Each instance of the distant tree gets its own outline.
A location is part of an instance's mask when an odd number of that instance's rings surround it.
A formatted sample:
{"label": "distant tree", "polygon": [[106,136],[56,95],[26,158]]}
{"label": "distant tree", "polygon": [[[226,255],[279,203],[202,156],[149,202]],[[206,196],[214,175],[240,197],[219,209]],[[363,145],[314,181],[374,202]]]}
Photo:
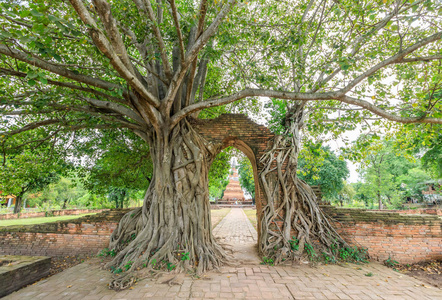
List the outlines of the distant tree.
{"label": "distant tree", "polygon": [[125,201],[127,200],[128,194],[128,190],[124,188],[111,188],[109,193],[108,195],[109,199],[111,202],[115,202],[115,206],[118,210],[118,208],[123,208],[124,206]]}
{"label": "distant tree", "polygon": [[[413,156],[408,153],[406,149],[401,149],[397,147],[397,141],[388,141],[375,138],[365,149],[365,155],[361,164],[361,177],[363,181],[358,190],[359,195],[364,194],[364,198],[377,199],[379,209],[383,208],[385,204],[395,207],[400,207],[407,198],[415,198],[422,199],[422,195],[421,190],[423,189],[421,183],[431,179],[430,175],[426,171],[421,168],[419,163]],[[361,139],[369,139],[373,137],[361,137]]]}
{"label": "distant tree", "polygon": [[424,167],[428,169],[436,178],[442,178],[442,133],[439,133],[439,135],[436,142],[429,148],[428,149],[422,157],[422,162]]}
{"label": "distant tree", "polygon": [[224,191],[226,187],[229,182],[228,177],[231,166],[230,165],[230,160],[232,156],[231,148],[228,148],[223,151],[219,153],[213,161],[211,165],[209,170],[208,177],[209,194],[212,199],[219,199],[223,197]]}
{"label": "distant tree", "polygon": [[305,157],[299,157],[299,177],[311,185],[318,185],[320,186],[323,197],[327,199],[337,199],[339,193],[344,187],[344,180],[349,176],[349,171],[346,162],[338,158],[334,152],[327,146],[323,146],[319,148],[316,146],[312,146],[306,151],[315,152],[317,156],[321,158],[318,163],[310,160],[314,159],[310,157],[308,161]]}
{"label": "distant tree", "polygon": [[339,190],[338,197],[338,201],[340,202],[341,206],[343,206],[343,202],[347,202],[348,203],[353,200],[353,198],[356,194],[356,192],[352,185],[349,184],[345,181],[344,180],[343,187],[340,192]]}
{"label": "distant tree", "polygon": [[255,203],[255,185],[253,169],[250,161],[246,156],[242,156],[239,160],[239,170],[238,168],[239,175],[239,179],[241,187],[245,189],[252,197],[253,203]]}
{"label": "distant tree", "polygon": [[[77,148],[77,155],[81,155],[86,158],[85,166],[80,169],[81,180],[87,190],[94,194],[108,197],[110,201],[115,203],[115,208],[122,208],[124,201],[128,201],[129,197],[136,194],[150,184],[152,175],[153,168],[148,146],[136,139],[127,139],[127,135],[112,131],[107,131],[89,141],[81,148]],[[90,152],[90,147],[95,147],[94,152]]]}
{"label": "distant tree", "polygon": [[35,152],[28,150],[23,151],[3,156],[0,166],[0,190],[7,194],[12,194],[16,196],[16,202],[14,208],[14,213],[19,213],[23,205],[23,197],[26,193],[31,192],[40,191],[48,185],[58,180],[60,175],[65,172],[67,166],[64,162],[57,159],[47,152]]}
{"label": "distant tree", "polygon": [[45,203],[57,204],[61,206],[62,209],[66,209],[68,205],[74,202],[86,194],[86,192],[83,187],[81,183],[78,182],[78,178],[73,173],[68,176],[61,176],[54,182],[48,185],[42,190],[38,191],[31,197],[31,195],[28,196],[28,203],[35,205],[42,205]]}

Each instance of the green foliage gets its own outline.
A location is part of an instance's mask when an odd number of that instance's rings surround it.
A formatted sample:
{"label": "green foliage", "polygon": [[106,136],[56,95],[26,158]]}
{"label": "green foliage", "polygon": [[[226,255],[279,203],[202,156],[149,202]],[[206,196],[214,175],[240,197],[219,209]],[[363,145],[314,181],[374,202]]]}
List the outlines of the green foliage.
{"label": "green foliage", "polygon": [[51,183],[42,189],[33,194],[29,194],[27,198],[27,203],[32,207],[38,206],[39,207],[43,207],[48,209],[51,207],[59,207],[60,209],[64,209],[71,205],[74,206],[79,204],[78,201],[81,197],[85,196],[87,192],[86,191],[80,181],[75,172],[71,172],[68,177],[62,176],[55,182]]}
{"label": "green foliage", "polygon": [[393,270],[396,270],[396,268],[399,264],[399,262],[395,260],[391,259],[390,255],[388,259],[384,261],[384,265],[386,265],[388,267],[393,268]]}
{"label": "green foliage", "polygon": [[111,271],[115,274],[119,274],[123,272],[123,269],[121,268],[116,268],[112,266],[111,267]]}
{"label": "green foliage", "polygon": [[262,257],[262,261],[261,264],[264,265],[268,265],[273,266],[274,264],[274,260],[272,258],[268,257]]}
{"label": "green foliage", "polygon": [[189,254],[191,253],[187,252],[184,252],[186,253],[182,253],[181,257],[181,261],[185,261],[190,259]]}
{"label": "green foliage", "polygon": [[427,188],[426,184],[431,178],[429,174],[423,169],[415,158],[404,150],[398,149],[396,145],[397,141],[376,140],[367,145],[366,150],[366,155],[362,162],[361,177],[363,181],[355,186],[356,190],[355,198],[362,200],[369,208],[375,208],[375,200],[383,205],[392,208],[401,208],[404,202],[408,199],[415,199],[423,202],[422,190]]}
{"label": "green foliage", "polygon": [[232,156],[232,151],[230,147],[220,152],[215,158],[210,166],[208,178],[209,182],[209,194],[211,199],[218,199],[222,198],[225,189],[229,181],[228,176],[230,168],[230,160]]}
{"label": "green foliage", "polygon": [[289,243],[291,247],[292,252],[293,251],[298,251],[299,247],[299,241],[300,240],[296,239],[293,235],[292,240],[289,240]]}
{"label": "green foliage", "polygon": [[323,197],[327,199],[336,199],[341,191],[344,187],[344,179],[350,174],[345,161],[338,158],[334,152],[327,146],[322,146],[318,145],[311,145],[306,151],[312,152],[314,157],[320,157],[323,161],[319,163],[313,162],[313,166],[311,167],[312,162],[307,160],[305,157],[301,156],[298,164],[299,168],[299,172],[298,176],[309,184],[312,185],[318,185],[320,186]]}
{"label": "green foliage", "polygon": [[255,184],[254,177],[253,168],[249,159],[244,155],[239,159],[239,166],[238,171],[240,184],[242,188],[246,190],[252,197],[252,199],[255,199]]}
{"label": "green foliage", "polygon": [[342,261],[348,261],[358,263],[360,262],[367,263],[368,254],[368,250],[365,248],[359,248],[355,246],[354,248],[348,247],[340,248],[338,252],[339,252],[339,256]]}
{"label": "green foliage", "polygon": [[336,263],[336,260],[334,256],[331,256],[325,252],[322,252],[323,259],[326,264],[331,263],[331,264]]}
{"label": "green foliage", "polygon": [[305,243],[304,247],[308,257],[310,261],[312,261],[316,259],[317,255],[312,245],[311,245],[307,243]]}
{"label": "green foliage", "polygon": [[130,269],[133,263],[132,261],[128,261],[124,266],[124,268],[126,271]]}
{"label": "green foliage", "polygon": [[105,257],[109,256],[114,257],[116,256],[116,252],[115,249],[109,250],[108,248],[104,248],[106,249],[101,250],[99,254],[97,256],[101,257]]}
{"label": "green foliage", "polygon": [[167,262],[166,265],[167,270],[170,271],[174,270],[176,266],[170,262]]}
{"label": "green foliage", "polygon": [[84,185],[87,190],[96,195],[109,197],[109,201],[115,202],[115,207],[120,208],[132,197],[138,197],[139,191],[145,191],[149,185],[152,175],[153,167],[148,148],[145,143],[136,138],[133,133],[118,131],[105,131],[88,138],[88,142],[75,148],[76,155],[81,155],[86,158],[89,166],[82,168],[80,174]]}

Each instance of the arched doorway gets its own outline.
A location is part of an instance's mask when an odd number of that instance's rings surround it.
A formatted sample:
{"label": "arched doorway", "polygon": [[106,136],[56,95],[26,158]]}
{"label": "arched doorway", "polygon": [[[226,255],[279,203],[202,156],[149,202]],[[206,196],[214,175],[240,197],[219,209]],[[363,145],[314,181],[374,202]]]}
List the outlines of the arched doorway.
{"label": "arched doorway", "polygon": [[233,147],[243,152],[250,161],[253,169],[255,185],[255,201],[257,213],[257,219],[258,243],[260,242],[261,234],[260,230],[261,220],[261,215],[262,207],[266,205],[263,192],[259,180],[259,175],[262,167],[259,162],[259,158],[264,154],[269,145],[273,142],[274,134],[269,129],[262,125],[257,124],[251,120],[246,116],[242,114],[224,114],[215,119],[205,120],[195,120],[194,127],[208,142],[208,147],[212,147],[216,155],[224,149],[228,147]]}

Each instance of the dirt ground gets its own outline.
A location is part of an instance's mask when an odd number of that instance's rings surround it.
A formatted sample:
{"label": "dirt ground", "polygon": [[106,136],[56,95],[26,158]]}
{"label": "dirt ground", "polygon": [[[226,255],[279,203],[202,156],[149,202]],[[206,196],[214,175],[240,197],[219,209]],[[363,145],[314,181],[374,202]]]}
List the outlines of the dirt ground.
{"label": "dirt ground", "polygon": [[435,260],[433,261],[421,262],[414,264],[385,264],[389,267],[399,272],[407,275],[412,276],[429,284],[436,287],[442,287],[442,260]]}

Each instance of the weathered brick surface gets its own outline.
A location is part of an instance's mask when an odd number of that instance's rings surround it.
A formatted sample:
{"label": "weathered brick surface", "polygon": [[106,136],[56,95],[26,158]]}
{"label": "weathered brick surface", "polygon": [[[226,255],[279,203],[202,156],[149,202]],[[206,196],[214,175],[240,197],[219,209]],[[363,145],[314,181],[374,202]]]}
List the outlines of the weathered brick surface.
{"label": "weathered brick surface", "polygon": [[77,215],[89,213],[98,213],[103,211],[107,211],[108,209],[72,209],[68,210],[54,210],[47,212],[36,212],[22,213],[16,214],[12,213],[4,214],[0,214],[0,220],[7,220],[11,219],[26,218],[45,217],[49,214],[50,214],[54,216],[73,215]]}
{"label": "weathered brick surface", "polygon": [[110,235],[117,226],[120,219],[128,210],[113,210],[104,212],[98,215],[84,217],[76,220],[27,226],[18,226],[4,227],[0,229],[0,254],[19,255],[30,255],[59,256],[85,254],[95,254],[108,246]]}
{"label": "weathered brick surface", "polygon": [[46,233],[24,232],[2,232],[0,235],[0,254],[19,255],[32,255],[59,256],[85,254],[95,254],[108,246],[110,233],[106,235],[88,234],[78,234]]}
{"label": "weathered brick surface", "polygon": [[442,219],[434,215],[410,215],[393,212],[368,211],[359,209],[344,209],[328,207],[323,208],[332,218],[338,232],[351,244],[368,248],[371,258],[377,260],[382,261],[391,258],[401,263],[412,263],[426,260],[442,258]]}
{"label": "weathered brick surface", "polygon": [[27,257],[0,255],[0,263],[3,261],[11,262],[0,267],[0,297],[5,296],[21,288],[22,287],[34,282],[43,277],[47,276],[49,273],[51,261],[51,257],[25,256]]}

